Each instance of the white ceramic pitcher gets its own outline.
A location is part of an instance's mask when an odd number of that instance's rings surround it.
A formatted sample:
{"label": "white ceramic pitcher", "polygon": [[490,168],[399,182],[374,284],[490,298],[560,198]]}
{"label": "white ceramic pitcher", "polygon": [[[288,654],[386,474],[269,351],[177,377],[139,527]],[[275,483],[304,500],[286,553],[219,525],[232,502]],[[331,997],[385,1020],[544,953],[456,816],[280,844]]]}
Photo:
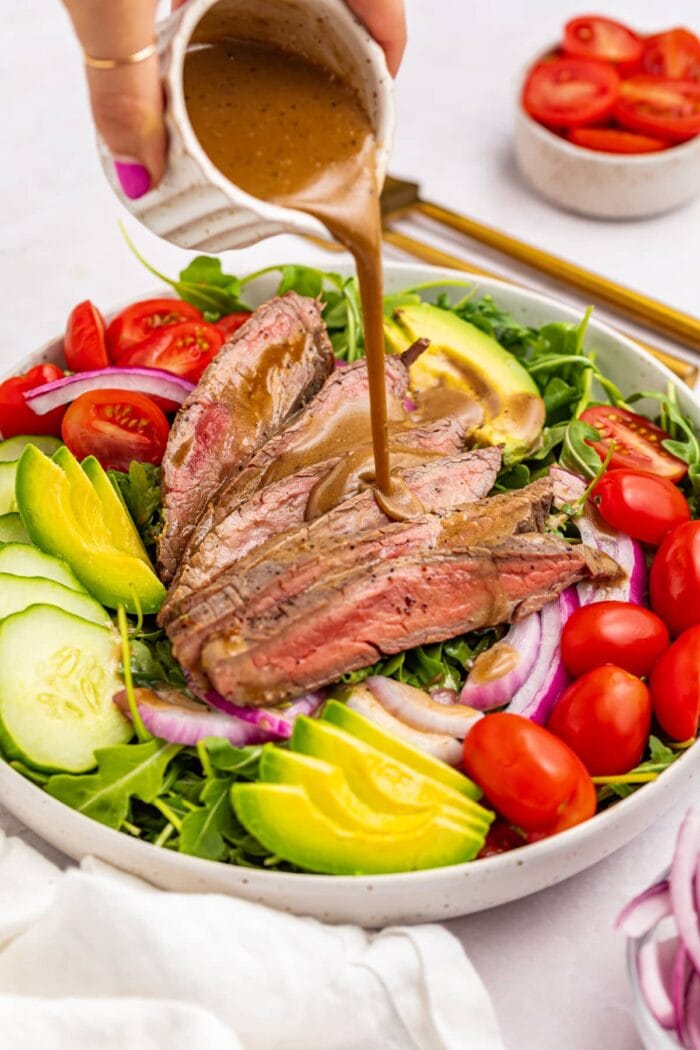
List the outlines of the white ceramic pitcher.
{"label": "white ceramic pitcher", "polygon": [[158,25],[157,44],[166,98],[166,122],[169,140],[167,167],[161,182],[138,201],[125,198],[116,179],[112,159],[102,144],[99,149],[109,182],[126,207],[154,233],[182,247],[213,253],[245,246],[278,233],[293,233],[328,238],[328,233],[319,221],[304,213],[264,202],[239,189],[217,170],[198,143],[188,119],[183,91],[183,63],[189,44],[229,36],[276,44],[300,53],[327,68],[355,87],[372,121],[378,145],[378,175],[383,183],[394,131],[393,83],[386,66],[383,52],[342,0],[192,0]]}

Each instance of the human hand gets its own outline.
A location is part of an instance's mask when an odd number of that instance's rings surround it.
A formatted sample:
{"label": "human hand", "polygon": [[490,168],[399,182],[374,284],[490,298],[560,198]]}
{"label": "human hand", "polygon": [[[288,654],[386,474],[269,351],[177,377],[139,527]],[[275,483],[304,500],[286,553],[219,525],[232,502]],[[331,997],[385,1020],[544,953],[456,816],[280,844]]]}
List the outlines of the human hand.
{"label": "human hand", "polygon": [[[161,179],[166,163],[167,139],[163,116],[163,96],[157,55],[150,48],[154,41],[157,0],[63,0],[86,58],[86,71],[92,112],[96,127],[113,156],[117,176],[124,193],[130,199],[140,198]],[[398,69],[406,42],[406,30],[403,0],[347,0],[348,5],[364,23],[386,52],[390,72],[394,75]],[[174,0],[173,9],[181,6],[187,0]]]}

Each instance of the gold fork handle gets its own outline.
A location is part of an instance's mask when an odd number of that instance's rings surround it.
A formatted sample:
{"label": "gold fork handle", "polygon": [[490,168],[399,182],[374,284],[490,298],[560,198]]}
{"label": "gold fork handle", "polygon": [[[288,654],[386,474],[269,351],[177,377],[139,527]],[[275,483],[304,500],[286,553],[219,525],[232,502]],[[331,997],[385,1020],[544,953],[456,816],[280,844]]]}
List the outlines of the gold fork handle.
{"label": "gold fork handle", "polygon": [[[385,228],[383,232],[384,241],[399,249],[433,265],[458,269],[479,276],[499,279],[518,288],[517,283],[482,267],[464,261],[457,257],[414,239],[400,232]],[[627,333],[621,332],[626,337],[650,353],[690,386],[694,385],[698,375],[698,368],[693,365],[654,347]]]}
{"label": "gold fork handle", "polygon": [[700,319],[692,316],[594,273],[588,271],[577,265],[431,202],[419,201],[413,208],[433,220],[461,233],[594,298],[604,301],[629,316],[661,331],[694,349],[700,349]]}

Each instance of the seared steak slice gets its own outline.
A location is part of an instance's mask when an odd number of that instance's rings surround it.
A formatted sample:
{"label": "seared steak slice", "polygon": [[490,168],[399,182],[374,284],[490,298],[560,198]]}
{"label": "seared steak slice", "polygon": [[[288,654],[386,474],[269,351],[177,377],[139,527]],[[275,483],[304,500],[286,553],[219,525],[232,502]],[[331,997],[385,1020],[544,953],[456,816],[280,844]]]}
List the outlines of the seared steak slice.
{"label": "seared steak slice", "polygon": [[339,576],[361,565],[366,569],[392,559],[413,555],[418,557],[431,550],[463,548],[522,532],[538,530],[542,527],[551,502],[551,484],[545,479],[517,493],[509,493],[476,502],[459,510],[448,509],[444,514],[427,514],[407,522],[387,523],[359,534],[353,530],[344,534],[313,525],[296,530],[273,545],[264,558],[249,559],[229,573],[178,621],[169,632],[176,657],[187,669],[195,669],[207,636],[250,622],[328,578]]}
{"label": "seared steak slice", "polygon": [[[340,460],[336,458],[315,465],[311,465],[258,491],[212,527],[199,545],[185,556],[159,616],[160,625],[165,625],[199,597],[200,592],[252,551],[289,530],[302,525],[309,496],[316,483],[327,475]],[[483,449],[449,461],[443,458],[400,472],[429,512],[456,506],[486,495],[492,486],[501,462],[500,449]],[[462,447],[464,439],[460,424],[453,420],[442,420],[397,435],[396,441],[410,447],[443,455]],[[326,521],[332,528],[339,519],[347,521],[346,531],[356,531],[388,521],[370,491],[365,491],[339,505],[348,508],[344,518],[337,514],[338,508],[316,520],[316,525]]]}
{"label": "seared steak slice", "polygon": [[[215,497],[200,516],[190,538],[185,555],[188,560],[210,530],[262,487],[289,475],[310,464],[342,455],[347,452],[347,434],[342,423],[364,412],[369,422],[369,391],[366,363],[364,359],[334,372],[309,404],[255,454],[242,471],[229,477],[216,492]],[[386,362],[388,419],[404,421],[406,416],[403,406],[408,387],[408,368],[400,356],[388,356]],[[319,440],[329,429],[337,439],[334,443]]]}
{"label": "seared steak slice", "polygon": [[204,506],[223,479],[238,471],[293,413],[303,406],[319,389],[334,367],[333,353],[317,301],[290,292],[261,306],[218,354],[179,411],[172,427],[162,466],[164,526],[159,542],[158,559],[163,578],[167,581],[173,577],[191,531]]}
{"label": "seared steak slice", "polygon": [[202,650],[202,666],[216,690],[240,704],[270,705],[331,682],[344,673],[372,664],[381,657],[419,645],[446,640],[464,632],[514,620],[523,601],[530,612],[552,600],[561,590],[587,576],[600,581],[615,578],[620,569],[608,556],[551,537],[539,535],[513,537],[494,545],[405,556],[322,578],[317,584],[236,629],[210,638]]}

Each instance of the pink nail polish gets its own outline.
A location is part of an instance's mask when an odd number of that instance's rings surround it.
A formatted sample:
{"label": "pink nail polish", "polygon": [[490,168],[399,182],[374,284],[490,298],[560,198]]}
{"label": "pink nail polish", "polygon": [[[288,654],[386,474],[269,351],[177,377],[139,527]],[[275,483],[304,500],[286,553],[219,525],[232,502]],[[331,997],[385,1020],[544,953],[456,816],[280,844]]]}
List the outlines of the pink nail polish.
{"label": "pink nail polish", "polygon": [[141,197],[151,188],[151,179],[148,170],[142,165],[136,162],[114,160],[114,166],[118,180],[126,197],[133,200]]}

